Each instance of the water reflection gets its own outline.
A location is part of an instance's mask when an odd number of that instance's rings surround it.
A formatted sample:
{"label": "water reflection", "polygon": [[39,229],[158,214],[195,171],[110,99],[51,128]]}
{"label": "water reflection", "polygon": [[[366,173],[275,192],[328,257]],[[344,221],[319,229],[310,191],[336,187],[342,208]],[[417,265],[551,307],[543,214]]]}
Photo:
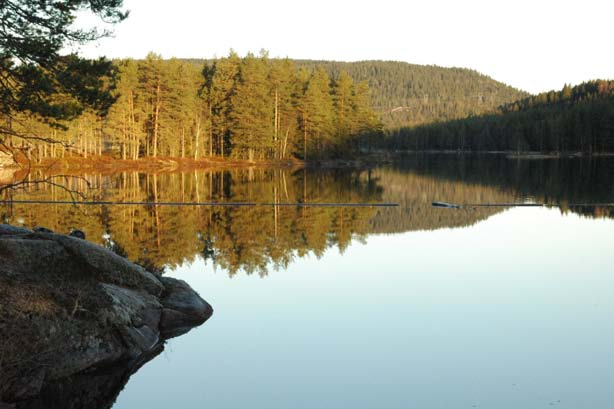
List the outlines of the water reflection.
{"label": "water reflection", "polygon": [[[369,236],[366,244],[354,242],[342,254],[331,248],[319,260],[310,255],[291,264],[285,272],[270,275],[265,281],[242,273],[231,278],[224,274],[214,274],[199,260],[170,271],[170,275],[183,279],[207,296],[216,308],[214,320],[175,342],[166,359],[156,359],[133,377],[114,409],[139,407],[156,408],[298,408],[409,409],[485,408],[500,409],[531,408],[608,408],[611,402],[614,327],[610,324],[614,308],[614,254],[610,251],[614,237],[614,220],[596,220],[542,208],[512,208],[472,227]],[[169,374],[178,374],[175,382],[168,382]]]}
{"label": "water reflection", "polygon": [[[254,207],[175,207],[142,205],[73,207],[62,205],[15,205],[1,207],[3,219],[10,223],[21,223],[28,226],[43,225],[60,232],[77,228],[86,231],[90,239],[113,248],[117,252],[154,270],[177,266],[202,257],[232,274],[241,271],[266,275],[269,269],[286,268],[294,259],[310,254],[321,256],[330,246],[343,250],[354,240],[362,240],[369,234],[390,233],[470,226],[504,210],[495,208],[451,210],[433,208],[430,203],[435,200],[457,203],[495,203],[531,200],[560,206],[562,212],[570,211],[593,217],[613,217],[613,209],[606,207],[569,208],[568,203],[611,202],[614,198],[613,160],[608,159],[528,160],[510,160],[500,157],[427,155],[414,157],[392,165],[371,169],[303,170],[265,169],[149,174],[134,173],[81,175],[80,179],[66,179],[65,183],[72,189],[86,191],[92,200],[143,202],[190,202],[323,203],[369,203],[392,202],[401,204],[396,208],[321,208],[276,206]],[[70,200],[69,194],[58,186],[42,185],[24,192],[11,194],[13,199]]]}
{"label": "water reflection", "polygon": [[164,349],[163,345],[159,345],[147,354],[138,359],[121,362],[112,366],[105,367],[90,371],[84,371],[70,377],[44,385],[41,394],[32,399],[16,403],[12,406],[6,406],[7,408],[22,409],[108,409],[113,407],[118,396],[124,388],[132,375],[138,371],[141,367],[159,355]]}
{"label": "water reflection", "polygon": [[[588,218],[614,217],[611,207],[569,207],[569,203],[614,201],[614,161],[606,159],[529,161],[487,157],[424,156],[373,169],[316,170],[251,169],[219,172],[87,174],[78,179],[66,179],[67,187],[89,193],[91,199],[114,201],[197,202],[320,203],[324,202],[399,203],[397,208],[223,207],[111,206],[15,205],[1,207],[2,217],[12,224],[41,225],[63,232],[79,227],[90,238],[152,269],[168,268],[172,274],[190,281],[220,314],[199,332],[177,340],[176,361],[157,359],[140,372],[117,407],[170,407],[183,397],[187,407],[239,407],[269,401],[268,407],[288,407],[304,394],[305,384],[316,391],[311,398],[328,397],[335,407],[457,407],[479,404],[467,391],[476,386],[493,393],[489,407],[540,407],[566,397],[570,408],[581,406],[571,386],[550,374],[548,365],[556,364],[553,374],[592,373],[592,378],[570,380],[598,389],[589,407],[602,407],[611,360],[591,357],[592,350],[607,358],[614,335],[607,330],[612,310],[611,271],[611,224],[574,216],[565,218],[556,213],[577,213]],[[123,366],[104,368],[49,387],[45,400],[59,407],[110,407],[128,378],[152,355]],[[471,208],[458,210],[432,208],[433,200],[457,203],[511,202],[529,200],[556,205],[560,210],[534,209]],[[27,191],[12,193],[12,199],[67,200],[70,195],[58,186],[41,185]],[[213,264],[232,276],[239,271],[265,275],[275,268],[289,269],[265,283],[243,273],[229,281],[225,275],[201,274]],[[282,385],[283,396],[270,400],[270,384]],[[529,389],[517,395],[504,388],[521,383]],[[494,397],[510,397],[509,405],[497,405]],[[244,391],[244,402],[231,386],[239,383]],[[432,399],[450,395],[449,401],[434,406]],[[415,386],[410,404],[406,385]],[[527,374],[534,374],[536,381],[527,386]],[[215,392],[203,397],[204,384]],[[376,374],[380,382],[373,381],[363,373]],[[460,379],[478,379],[473,387]],[[537,400],[547,392],[550,402]],[[169,382],[171,372],[182,377]],[[219,396],[230,395],[225,406]],[[359,244],[370,235],[368,246]]]}

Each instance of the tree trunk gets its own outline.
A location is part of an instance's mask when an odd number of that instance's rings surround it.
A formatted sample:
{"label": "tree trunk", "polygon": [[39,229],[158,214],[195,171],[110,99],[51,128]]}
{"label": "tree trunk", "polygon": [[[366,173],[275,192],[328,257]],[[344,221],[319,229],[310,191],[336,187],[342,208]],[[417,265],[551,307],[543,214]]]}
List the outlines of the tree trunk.
{"label": "tree trunk", "polygon": [[199,140],[201,129],[201,119],[200,114],[197,119],[196,125],[195,140],[194,155],[194,159],[196,160],[198,159],[199,147]]}
{"label": "tree trunk", "polygon": [[160,85],[160,80],[158,80],[156,92],[156,101],[154,117],[154,123],[153,146],[153,157],[156,158],[157,156],[158,140],[159,122],[159,118],[161,102],[160,94],[161,90]]}
{"label": "tree trunk", "polygon": [[224,140],[223,131],[220,136],[221,155],[222,158],[224,158]]}
{"label": "tree trunk", "polygon": [[285,135],[283,143],[281,155],[281,159],[285,158],[286,156],[287,145],[290,128],[288,126],[288,128]]}
{"label": "tree trunk", "polygon": [[278,148],[278,130],[279,124],[278,103],[278,91],[276,88],[275,93],[275,106],[274,113],[275,111],[274,117],[275,115],[274,122],[274,158],[277,158],[279,149]]}
{"label": "tree trunk", "polygon": [[181,157],[184,158],[185,158],[185,128],[182,127],[181,138]]}
{"label": "tree trunk", "polygon": [[304,119],[303,119],[304,137],[304,155],[303,160],[306,161],[307,161],[307,127]]}
{"label": "tree trunk", "polygon": [[209,106],[209,144],[210,142],[209,151],[209,157],[213,157],[213,127],[212,108],[210,103]]}

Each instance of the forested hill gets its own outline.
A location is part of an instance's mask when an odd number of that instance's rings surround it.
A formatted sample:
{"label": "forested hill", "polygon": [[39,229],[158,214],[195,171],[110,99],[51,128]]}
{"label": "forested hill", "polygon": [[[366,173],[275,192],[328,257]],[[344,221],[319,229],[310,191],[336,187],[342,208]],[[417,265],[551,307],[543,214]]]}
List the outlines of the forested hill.
{"label": "forested hill", "polygon": [[319,160],[351,157],[382,143],[382,119],[389,133],[426,124],[440,123],[494,111],[503,104],[508,104],[528,95],[471,70],[413,65],[397,62],[370,61],[350,63],[323,61],[299,61],[272,59],[264,52],[257,56],[251,53],[241,58],[236,52],[215,60],[166,60],[152,53],[142,60],[114,60],[115,86],[110,93],[113,101],[104,114],[88,110],[61,117],[53,124],[33,114],[32,110],[14,110],[9,133],[0,140],[12,149],[19,148],[29,157],[41,161],[75,154],[85,157],[104,154],[123,159],[166,156],[197,159],[214,156],[253,160]]}
{"label": "forested hill", "polygon": [[410,126],[462,118],[483,113],[499,106],[529,96],[526,92],[520,91],[495,80],[474,70],[462,68],[447,68],[428,65],[420,65],[391,61],[336,62],[332,61],[295,61],[298,67],[304,66],[310,68],[321,65],[334,79],[341,71],[345,71],[356,81],[368,81],[372,94],[372,103],[375,110],[381,113],[383,122],[387,127]]}
{"label": "forested hill", "polygon": [[588,154],[614,152],[614,80],[594,80],[572,87],[567,85],[560,91],[551,91],[517,101],[503,106],[485,115],[411,128],[406,128],[391,132],[384,138],[379,140],[385,148],[395,150],[450,150],[473,151],[516,151],[520,152],[535,151],[547,153],[582,152]]}
{"label": "forested hill", "polygon": [[[412,126],[469,117],[490,111],[502,105],[526,98],[529,94],[506,85],[474,70],[462,68],[447,68],[429,65],[419,65],[393,61],[371,61],[349,62],[305,60],[293,60],[298,68],[304,67],[311,71],[319,67],[324,68],[331,78],[337,78],[342,70],[347,72],[355,82],[367,81],[371,92],[372,107],[380,114],[385,127],[390,128]],[[199,65],[203,64],[205,60],[188,60]]]}

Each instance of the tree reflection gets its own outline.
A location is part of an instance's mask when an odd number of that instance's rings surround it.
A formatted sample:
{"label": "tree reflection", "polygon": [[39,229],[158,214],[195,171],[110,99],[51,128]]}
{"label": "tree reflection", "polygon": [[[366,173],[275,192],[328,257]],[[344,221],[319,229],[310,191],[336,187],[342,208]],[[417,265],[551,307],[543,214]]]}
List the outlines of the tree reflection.
{"label": "tree reflection", "polygon": [[[605,207],[568,207],[570,203],[608,202],[614,198],[612,161],[605,159],[579,160],[507,160],[497,157],[466,157],[427,155],[413,157],[394,165],[374,169],[300,170],[260,168],[217,171],[147,174],[132,172],[113,174],[96,173],[65,181],[70,189],[88,191],[91,198],[97,200],[128,202],[243,202],[267,204],[253,207],[132,205],[69,206],[54,204],[3,206],[2,213],[6,222],[30,226],[43,225],[61,233],[77,228],[87,232],[89,240],[100,243],[153,270],[176,266],[200,257],[234,275],[239,271],[264,275],[271,269],[284,269],[296,258],[311,254],[320,257],[328,248],[335,247],[342,251],[354,240],[364,240],[366,235],[469,226],[505,209],[498,208],[480,208],[453,210],[433,208],[430,203],[436,199],[454,203],[507,203],[531,198],[537,202],[560,205],[561,212],[570,211],[592,217],[612,217],[612,209]],[[12,199],[45,200],[70,200],[65,191],[55,186],[37,186],[22,192],[12,193]],[[396,208],[287,206],[288,203],[376,203],[399,202]]]}

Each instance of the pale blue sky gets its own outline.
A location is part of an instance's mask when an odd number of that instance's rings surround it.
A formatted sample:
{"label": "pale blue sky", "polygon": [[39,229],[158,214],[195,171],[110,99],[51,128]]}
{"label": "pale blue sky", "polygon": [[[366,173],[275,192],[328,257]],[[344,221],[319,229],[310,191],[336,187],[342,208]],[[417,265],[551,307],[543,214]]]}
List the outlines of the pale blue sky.
{"label": "pale blue sky", "polygon": [[317,0],[303,1],[247,0],[219,1],[177,0],[166,2],[155,0],[125,0],[125,7],[131,11],[130,18],[117,27],[115,38],[103,40],[96,46],[84,46],[82,51],[86,56],[141,57],[154,50],[166,57],[209,57],[226,55],[231,46],[241,54],[266,48],[274,56],[297,58],[345,60],[383,59],[404,61],[421,64],[470,67],[516,87],[535,92],[561,87],[567,82],[575,84],[593,78],[614,78],[614,55],[611,51],[613,2],[609,0],[558,1],[548,0],[519,0],[513,1],[479,0],[440,0],[420,1],[404,0],[352,1]]}

